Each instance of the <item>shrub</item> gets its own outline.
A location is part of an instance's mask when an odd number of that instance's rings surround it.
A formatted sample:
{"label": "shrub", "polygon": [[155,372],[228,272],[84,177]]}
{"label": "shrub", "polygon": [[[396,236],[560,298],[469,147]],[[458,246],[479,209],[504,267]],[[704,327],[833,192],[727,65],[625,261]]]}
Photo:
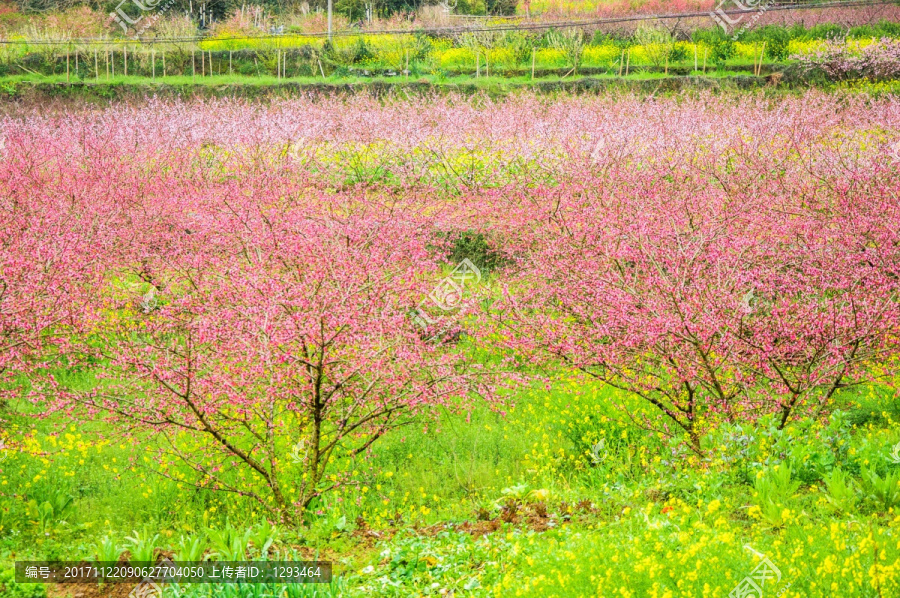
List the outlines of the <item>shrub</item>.
{"label": "shrub", "polygon": [[709,48],[709,58],[713,64],[721,66],[729,59],[735,56],[736,52],[736,46],[734,41],[720,29],[715,29],[697,30],[692,35],[692,39],[695,43],[699,43],[703,44]]}
{"label": "shrub", "polygon": [[548,45],[564,54],[570,67],[577,74],[581,62],[584,49],[584,36],[583,31],[573,28],[563,30],[552,30],[548,32],[546,37]]}
{"label": "shrub", "polygon": [[635,43],[642,46],[647,59],[655,66],[659,67],[667,60],[671,58],[672,49],[674,48],[674,41],[670,33],[666,30],[662,28],[640,26],[636,31],[633,38]]}
{"label": "shrub", "polygon": [[44,584],[19,584],[14,581],[14,570],[11,569],[0,572],[0,594],[5,598],[43,598],[47,596]]}
{"label": "shrub", "polygon": [[784,27],[776,25],[766,25],[752,31],[745,36],[744,40],[749,42],[752,41],[766,44],[765,49],[765,55],[776,60],[782,60],[788,56],[788,46],[792,36],[791,31]]}
{"label": "shrub", "polygon": [[440,235],[444,241],[450,244],[450,249],[447,255],[447,260],[455,265],[464,259],[469,259],[481,270],[489,272],[504,265],[507,261],[505,256],[494,248],[483,233],[472,230],[448,232]]}
{"label": "shrub", "polygon": [[838,81],[865,77],[876,81],[893,79],[900,76],[900,41],[885,38],[875,43],[864,45],[860,43],[848,42],[828,41],[820,48],[812,52],[791,56],[800,62],[801,69],[809,73],[823,74],[829,79]]}
{"label": "shrub", "polygon": [[514,15],[518,4],[518,0],[486,0],[486,10],[488,14],[495,15]]}

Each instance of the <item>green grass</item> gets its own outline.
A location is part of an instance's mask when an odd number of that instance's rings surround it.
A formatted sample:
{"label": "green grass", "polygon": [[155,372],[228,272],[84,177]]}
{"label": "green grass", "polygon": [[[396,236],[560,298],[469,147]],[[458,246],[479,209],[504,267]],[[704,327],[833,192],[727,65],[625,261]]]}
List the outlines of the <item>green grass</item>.
{"label": "green grass", "polygon": [[[235,75],[204,77],[176,76],[152,78],[118,76],[111,78],[71,80],[67,83],[65,75],[45,76],[16,76],[0,77],[0,97],[31,97],[38,101],[53,98],[79,98],[105,100],[159,93],[179,95],[189,94],[216,95],[246,94],[254,97],[290,93],[295,90],[326,91],[343,91],[403,87],[441,92],[484,93],[493,96],[501,96],[519,89],[555,90],[621,86],[644,91],[659,91],[652,82],[676,90],[713,81],[734,85],[739,81],[746,81],[749,73],[745,72],[711,70],[706,73],[694,72],[687,77],[655,72],[633,72],[621,77],[608,74],[530,77],[530,75],[477,77],[465,75],[445,76],[428,75],[424,76],[366,77],[343,76],[278,78],[271,76],[258,77]],[[765,84],[765,78],[758,78],[756,86]]]}
{"label": "green grass", "polygon": [[[732,430],[725,427],[706,438],[710,459],[703,463],[633,426],[611,403],[611,391],[567,376],[558,378],[550,390],[519,391],[500,409],[479,405],[467,413],[434,412],[418,424],[384,438],[367,458],[343,465],[359,485],[328,495],[307,528],[280,531],[278,545],[310,547],[336,562],[341,584],[320,595],[405,596],[453,590],[459,595],[589,596],[598,591],[607,596],[724,596],[757,564],[745,544],[768,556],[781,572],[786,596],[813,596],[836,591],[845,596],[879,596],[900,592],[900,546],[895,538],[900,517],[877,499],[862,473],[873,468],[883,476],[896,469],[885,455],[898,440],[898,401],[885,389],[869,388],[843,393],[840,413],[826,423],[801,422],[783,434],[763,425],[734,445]],[[103,423],[67,428],[51,443],[48,435],[58,429],[58,422],[42,420],[34,428],[35,455],[14,455],[2,464],[0,483],[4,497],[0,557],[8,568],[14,558],[91,558],[100,539],[107,535],[121,542],[134,529],[160,534],[159,548],[175,547],[181,535],[210,534],[228,524],[240,530],[253,527],[261,518],[254,504],[191,489],[149,474],[139,466],[144,455],[139,445],[114,442],[96,447]],[[262,588],[184,586],[167,590],[171,596],[265,596]],[[823,479],[836,467],[849,472],[853,497],[838,510]],[[72,503],[42,519],[30,511],[29,502],[63,504],[68,496]],[[590,455],[601,438],[604,449]]]}
{"label": "green grass", "polygon": [[[335,74],[328,76],[286,77],[280,78],[270,75],[251,76],[237,75],[220,75],[206,76],[174,75],[163,77],[124,76],[118,75],[108,78],[103,75],[98,79],[92,77],[80,78],[71,77],[67,80],[66,75],[16,75],[0,77],[0,83],[33,83],[123,85],[167,85],[180,86],[192,84],[197,85],[247,85],[268,86],[291,83],[310,85],[326,83],[346,84],[351,83],[401,83],[423,81],[435,84],[484,84],[504,83],[557,82],[575,79],[586,76],[598,79],[626,79],[637,80],[666,78],[665,74],[661,72],[634,69],[627,75],[602,73],[536,76],[533,80],[529,74],[480,76],[461,74],[449,76],[432,75],[406,76],[340,76]],[[741,71],[708,69],[705,73],[701,70],[687,72],[688,76],[704,76],[714,78],[740,76],[749,74]]]}

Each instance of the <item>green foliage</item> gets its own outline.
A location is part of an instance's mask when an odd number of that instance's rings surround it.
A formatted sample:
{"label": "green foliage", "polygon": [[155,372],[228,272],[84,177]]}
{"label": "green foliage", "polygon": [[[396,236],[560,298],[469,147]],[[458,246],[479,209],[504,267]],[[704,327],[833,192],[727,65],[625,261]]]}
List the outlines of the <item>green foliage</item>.
{"label": "green foliage", "polygon": [[900,505],[900,469],[894,469],[883,476],[880,476],[873,467],[867,467],[862,470],[862,487],[867,498],[875,504],[876,508],[879,508],[885,512]]}
{"label": "green foliage", "polygon": [[759,503],[772,503],[778,505],[782,505],[787,504],[799,489],[800,485],[799,481],[792,479],[792,471],[790,466],[777,466],[765,471],[756,479],[755,486]]}
{"label": "green foliage", "polygon": [[673,44],[669,52],[669,61],[673,63],[687,60],[689,57],[689,53],[688,48],[677,44]]}
{"label": "green foliage", "polygon": [[503,266],[508,262],[506,257],[483,233],[470,230],[441,233],[438,235],[441,240],[449,245],[449,251],[446,260],[455,265],[465,259],[471,260],[482,272],[486,273]]}
{"label": "green foliage", "polygon": [[95,542],[92,556],[96,560],[102,562],[117,562],[122,552],[122,546],[115,541],[114,536],[107,535]]}
{"label": "green foliage", "polygon": [[509,31],[503,37],[501,41],[501,45],[509,50],[513,56],[514,60],[517,65],[530,64],[533,50],[535,47],[535,41],[534,37],[524,32],[518,31]]}
{"label": "green foliage", "polygon": [[155,562],[155,551],[159,538],[159,534],[150,535],[146,528],[141,532],[133,531],[131,535],[126,537],[126,547],[131,552],[131,562]]}
{"label": "green foliage", "polygon": [[250,539],[255,550],[257,558],[266,559],[269,549],[278,538],[279,534],[277,527],[272,524],[267,520],[264,520],[251,530]]}
{"label": "green foliage", "polygon": [[506,16],[515,14],[518,3],[518,0],[485,0],[486,12],[491,15]]}
{"label": "green foliage", "polygon": [[43,495],[38,491],[34,492],[37,497],[27,501],[26,506],[27,517],[40,533],[47,534],[57,531],[57,526],[66,524],[65,518],[72,513],[74,498],[63,489],[50,489]]}
{"label": "green foliage", "polygon": [[192,584],[181,586],[170,586],[166,591],[163,598],[208,598],[212,595],[216,598],[334,598],[346,596],[347,592],[346,584],[342,582],[340,578],[336,578],[331,584],[261,584],[257,583],[249,584],[228,583],[224,584]]}
{"label": "green foliage", "polygon": [[845,36],[845,32],[844,28],[836,24],[818,24],[801,33],[802,37],[798,36],[796,39],[818,40],[833,39],[839,39]]}
{"label": "green foliage", "polygon": [[791,29],[777,25],[765,25],[751,31],[744,36],[743,40],[749,42],[765,43],[765,56],[770,59],[779,60],[784,60],[788,55],[788,47],[792,37]]}
{"label": "green foliage", "polygon": [[838,467],[832,470],[824,479],[828,494],[826,498],[834,509],[839,512],[848,513],[854,511],[858,498],[858,494],[856,484],[851,476]]}
{"label": "green foliage", "polygon": [[47,594],[44,584],[19,584],[14,581],[14,570],[9,569],[0,571],[0,595],[4,598],[45,598]]}
{"label": "green foliage", "polygon": [[800,482],[792,479],[792,472],[789,466],[781,465],[760,473],[755,482],[756,498],[756,504],[759,508],[763,519],[770,525],[774,527],[781,527],[785,525],[790,515],[789,505],[793,504],[794,496],[800,488]]}
{"label": "green foliage", "polygon": [[736,481],[753,484],[759,472],[784,463],[790,468],[795,478],[805,484],[811,484],[821,479],[835,467],[842,467],[848,471],[858,471],[858,467],[849,455],[852,425],[843,411],[836,410],[825,423],[804,422],[798,425],[780,429],[776,418],[764,418],[752,424],[723,424],[711,431],[704,440],[703,447],[715,452],[718,459]]}
{"label": "green foliage", "polygon": [[662,65],[666,60],[670,58],[674,47],[674,40],[671,34],[666,29],[659,27],[638,26],[633,37],[634,43],[643,47],[645,53],[653,65],[658,67]]}
{"label": "green foliage", "polygon": [[202,534],[197,534],[186,536],[182,535],[179,539],[175,553],[175,561],[193,562],[202,560],[207,547],[207,538]]}
{"label": "green foliage", "polygon": [[694,42],[704,44],[709,47],[709,58],[714,65],[722,66],[726,61],[734,56],[736,52],[735,42],[732,38],[719,28],[714,29],[696,30],[691,36]]}
{"label": "green foliage", "polygon": [[883,20],[877,23],[857,26],[850,28],[847,34],[848,38],[856,39],[877,38],[887,37],[892,38],[900,37],[900,23],[896,23]]}
{"label": "green foliage", "polygon": [[455,12],[458,14],[477,15],[483,15],[487,14],[487,10],[486,0],[457,0]]}
{"label": "green foliage", "polygon": [[585,45],[584,34],[582,30],[575,28],[568,28],[570,29],[560,30],[552,29],[548,31],[545,37],[548,46],[562,52],[566,57],[568,64],[577,75]]}
{"label": "green foliage", "polygon": [[371,50],[363,37],[359,36],[352,45],[342,46],[331,45],[325,55],[327,59],[340,65],[349,66],[349,65],[360,64],[373,59],[375,55]]}
{"label": "green foliage", "polygon": [[218,559],[228,561],[242,561],[247,560],[249,552],[249,543],[254,535],[254,531],[251,527],[241,531],[226,520],[224,526],[220,529],[211,529],[207,532],[216,555]]}

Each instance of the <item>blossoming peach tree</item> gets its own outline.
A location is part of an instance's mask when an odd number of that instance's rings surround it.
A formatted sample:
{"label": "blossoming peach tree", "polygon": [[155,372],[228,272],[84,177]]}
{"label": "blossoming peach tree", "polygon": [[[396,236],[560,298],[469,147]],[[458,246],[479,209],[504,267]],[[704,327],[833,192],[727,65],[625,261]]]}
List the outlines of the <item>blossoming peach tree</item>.
{"label": "blossoming peach tree", "polygon": [[823,174],[819,191],[784,194],[780,177],[760,177],[759,153],[741,148],[726,151],[733,173],[715,171],[719,184],[702,188],[697,179],[711,170],[705,162],[696,167],[679,156],[661,158],[645,151],[640,162],[599,163],[574,180],[554,187],[520,191],[485,209],[484,221],[500,222],[515,264],[502,301],[496,304],[496,322],[508,346],[529,355],[536,363],[564,364],[643,400],[649,411],[621,405],[625,415],[644,427],[669,437],[683,437],[699,454],[704,432],[721,421],[751,421],[764,414],[777,414],[780,427],[786,426],[798,409],[819,414],[839,390],[877,379],[887,379],[900,321],[898,306],[900,251],[896,230],[897,208],[889,198],[893,173],[876,180],[886,158],[852,164]]}
{"label": "blossoming peach tree", "polygon": [[68,155],[64,144],[44,144],[41,154],[42,167],[35,166],[35,136],[26,131],[4,134],[0,164],[0,306],[0,410],[12,399],[22,397],[23,388],[28,387],[26,377],[47,353],[57,353],[69,343],[72,334],[92,318],[93,286],[103,274],[99,259],[107,237],[103,230],[109,216],[92,208],[88,191],[70,185],[79,174],[66,166]]}
{"label": "blossoming peach tree", "polygon": [[[211,227],[195,226],[187,236],[182,225],[171,229],[191,249],[153,260],[138,254],[127,256],[133,273],[145,273],[157,290],[153,304],[122,300],[95,338],[80,345],[81,359],[90,358],[97,382],[88,391],[70,387],[60,391],[65,410],[103,414],[131,437],[147,445],[158,473],[174,481],[251,498],[278,517],[293,523],[328,490],[357,482],[336,466],[363,455],[383,434],[414,421],[414,415],[424,407],[451,404],[474,393],[488,398],[491,392],[483,369],[458,345],[425,340],[411,313],[440,276],[441,263],[430,244],[430,231],[410,208],[341,205],[333,212],[304,204],[285,204],[255,196],[242,204],[232,203]],[[324,205],[337,200],[325,196],[315,199]]]}

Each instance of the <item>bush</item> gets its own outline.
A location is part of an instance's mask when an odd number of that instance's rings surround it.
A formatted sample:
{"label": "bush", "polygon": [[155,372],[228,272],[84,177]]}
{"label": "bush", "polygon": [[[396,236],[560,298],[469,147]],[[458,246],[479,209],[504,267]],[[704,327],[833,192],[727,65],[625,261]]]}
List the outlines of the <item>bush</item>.
{"label": "bush", "polygon": [[669,32],[662,28],[646,27],[640,26],[636,31],[634,35],[634,42],[638,45],[642,46],[649,61],[655,66],[659,67],[670,57],[674,46],[673,38]]}
{"label": "bush", "polygon": [[766,25],[751,32],[745,37],[745,41],[749,41],[766,44],[765,51],[766,56],[776,60],[782,60],[786,58],[788,54],[788,45],[792,38],[792,34],[790,30],[784,27],[776,25]]}
{"label": "bush", "polygon": [[457,0],[456,13],[460,14],[477,15],[483,15],[487,13],[487,8],[484,0]]}
{"label": "bush", "polygon": [[709,47],[709,58],[713,64],[721,66],[730,58],[734,57],[736,50],[735,42],[719,28],[713,29],[698,30],[693,33],[692,40],[696,43],[702,43]]}
{"label": "bush", "polygon": [[486,0],[486,9],[488,14],[505,16],[514,15],[516,11],[518,0]]}
{"label": "bush", "polygon": [[550,29],[545,36],[548,46],[561,52],[565,55],[569,66],[571,66],[573,71],[577,74],[580,65],[585,44],[583,31],[573,28],[563,30]]}
{"label": "bush", "polygon": [[669,60],[672,62],[678,62],[687,60],[689,56],[689,50],[684,44],[680,43],[676,43],[671,46],[669,54]]}
{"label": "bush", "polygon": [[864,46],[855,42],[827,41],[822,48],[815,52],[800,54],[792,57],[798,60],[803,70],[811,74],[824,74],[830,81],[837,81],[864,78],[875,80],[889,80],[900,76],[900,40],[883,39],[878,42]]}
{"label": "bush", "polygon": [[495,249],[483,233],[469,230],[463,231],[454,231],[440,234],[450,244],[447,258],[452,264],[456,264],[465,259],[471,260],[481,271],[488,272],[502,266],[507,262],[505,256]]}
{"label": "bush", "polygon": [[41,584],[19,584],[14,581],[14,570],[0,571],[0,596],[7,598],[42,598],[46,597],[46,588]]}
{"label": "bush", "polygon": [[798,39],[815,40],[821,40],[842,38],[844,35],[844,31],[839,25],[833,24],[819,24],[805,31]]}
{"label": "bush", "polygon": [[249,76],[255,76],[258,74],[257,71],[258,69],[256,64],[250,63],[242,63],[235,69],[239,74]]}

